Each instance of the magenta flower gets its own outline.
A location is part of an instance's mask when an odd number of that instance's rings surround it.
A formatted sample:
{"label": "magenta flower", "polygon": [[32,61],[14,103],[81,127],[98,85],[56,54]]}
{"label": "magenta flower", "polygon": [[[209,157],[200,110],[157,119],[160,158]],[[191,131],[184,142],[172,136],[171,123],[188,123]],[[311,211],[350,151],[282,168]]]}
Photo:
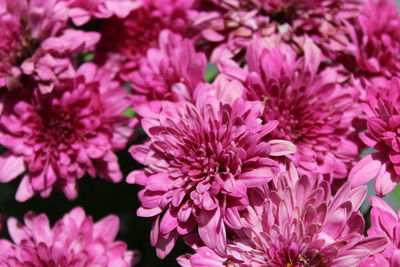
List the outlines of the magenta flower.
{"label": "magenta flower", "polygon": [[0,266],[29,267],[27,266],[43,267],[47,266],[70,267],[95,266],[110,266],[129,267],[134,265],[138,262],[140,257],[137,251],[128,251],[125,243],[121,241],[114,241],[117,235],[119,228],[119,217],[112,215],[108,216],[99,221],[95,224],[91,216],[87,216],[82,208],[79,207],[74,209],[67,214],[52,227],[50,227],[49,220],[45,214],[35,215],[31,212],[26,214],[24,220],[24,224],[19,223],[15,218],[8,219],[8,229],[12,242],[4,239],[0,240]]}
{"label": "magenta flower", "polygon": [[193,3],[193,0],[148,0],[143,2],[141,6],[133,11],[124,19],[120,19],[115,17],[105,20],[102,26],[101,32],[102,38],[96,52],[96,61],[100,64],[107,64],[107,61],[112,61],[115,66],[119,68],[118,75],[123,81],[129,81],[132,72],[139,68],[142,58],[146,58],[147,49],[158,46],[160,32],[164,29],[168,29],[172,32],[182,34],[187,30],[188,23],[188,13]]}
{"label": "magenta flower", "polygon": [[5,86],[11,89],[23,87],[22,75],[26,75],[34,79],[34,81],[39,83],[38,87],[43,93],[47,93],[51,91],[59,80],[64,80],[73,78],[74,74],[74,70],[72,66],[73,54],[81,51],[93,49],[94,44],[99,41],[99,34],[92,32],[86,32],[78,30],[67,29],[68,10],[65,4],[59,1],[53,0],[46,1],[42,0],[31,1],[23,0],[3,0],[0,4],[0,88]]}
{"label": "magenta flower", "polygon": [[96,0],[92,1],[80,0],[59,0],[66,2],[69,8],[68,14],[71,19],[76,26],[81,26],[88,22],[91,18],[103,19],[110,18],[115,15],[117,18],[122,19],[126,18],[129,14],[129,13],[138,8],[142,5],[142,1],[138,0]]}
{"label": "magenta flower", "polygon": [[77,196],[76,182],[87,173],[93,177],[98,175],[114,182],[120,181],[122,177],[117,158],[113,151],[124,148],[132,130],[123,126],[128,123],[128,118],[121,114],[130,105],[124,89],[111,87],[106,74],[100,72],[96,73],[95,65],[88,63],[83,65],[78,69],[76,78],[50,94],[43,95],[39,94],[24,96],[18,91],[18,100],[14,106],[0,117],[0,144],[10,150],[0,155],[0,182],[8,182],[26,171],[16,195],[17,200],[24,201],[30,198],[36,193],[40,193],[42,197],[47,197],[54,188],[61,189],[70,200]]}
{"label": "magenta flower", "polygon": [[395,213],[391,207],[383,200],[375,196],[370,197],[370,202],[372,207],[370,215],[371,217],[371,226],[368,230],[368,235],[372,237],[380,236],[384,236],[388,238],[389,244],[383,252],[376,254],[369,258],[364,260],[361,266],[380,267],[394,267],[400,265],[400,237],[399,233],[400,229],[400,222],[399,215]]}
{"label": "magenta flower", "polygon": [[351,189],[349,182],[344,184],[334,196],[331,195],[330,186],[326,181],[321,181],[315,176],[311,177],[303,176],[299,178],[295,169],[291,167],[289,171],[278,176],[274,179],[267,195],[262,213],[259,217],[259,225],[251,229],[237,230],[231,234],[232,240],[228,241],[226,252],[222,253],[206,247],[195,248],[196,252],[194,255],[185,255],[177,259],[182,266],[221,266],[338,266],[356,266],[365,258],[384,249],[387,242],[385,237],[364,237],[362,233],[364,229],[364,221],[361,213],[357,210],[365,197],[367,188],[363,186]]}
{"label": "magenta flower", "polygon": [[227,67],[224,71],[227,75],[242,82],[247,89],[245,94],[248,100],[258,100],[264,103],[263,117],[265,121],[278,120],[279,124],[272,134],[273,138],[285,139],[295,144],[298,152],[290,156],[301,174],[317,173],[332,176],[331,178],[345,178],[351,165],[355,160],[359,152],[355,136],[355,130],[352,126],[352,120],[360,114],[360,109],[357,103],[357,90],[342,85],[337,81],[334,69],[318,72],[321,62],[321,53],[309,38],[304,41],[304,57],[298,58],[292,49],[283,45],[269,50],[263,49],[255,43],[249,48],[247,56],[248,71],[234,67]]}
{"label": "magenta flower", "polygon": [[134,102],[138,104],[147,104],[148,101],[157,100],[168,100],[176,102],[180,100],[192,100],[192,96],[195,88],[198,84],[204,81],[204,76],[206,68],[206,58],[204,54],[200,53],[196,53],[193,42],[187,39],[183,39],[180,35],[172,33],[168,30],[165,30],[160,33],[159,40],[159,48],[150,48],[147,52],[147,56],[142,61],[138,70],[132,73],[129,79],[132,83]]}
{"label": "magenta flower", "polygon": [[[128,176],[128,182],[143,185],[144,189],[138,194],[142,204],[137,213],[140,217],[153,217],[153,226],[151,234],[151,244],[156,247],[157,255],[163,259],[173,247],[178,236],[190,233],[197,227],[199,235],[207,245],[220,251],[224,251],[226,236],[226,228],[239,228],[252,225],[254,211],[248,204],[247,189],[266,184],[278,170],[278,163],[271,157],[293,153],[295,148],[290,142],[278,140],[263,143],[262,138],[276,127],[277,121],[271,121],[263,125],[259,119],[262,109],[261,102],[246,102],[241,99],[234,100],[233,103],[222,102],[204,92],[198,95],[196,105],[186,102],[164,102],[157,118],[143,118],[142,125],[150,139],[143,145],[132,146],[130,151],[135,160],[147,167],[143,170],[135,171]],[[228,84],[223,88],[228,92],[236,90],[233,84]]]}
{"label": "magenta flower", "polygon": [[400,38],[400,18],[395,1],[389,0],[369,0],[362,4],[363,8],[354,25],[354,32],[351,33],[355,44],[354,53],[356,57],[358,68],[367,75],[379,75],[389,78],[393,76],[399,77],[400,73],[400,44],[398,41]]}
{"label": "magenta flower", "polygon": [[349,178],[355,186],[366,183],[375,177],[375,189],[378,194],[385,195],[393,190],[400,180],[400,148],[399,144],[400,114],[400,80],[394,79],[391,81],[387,82],[385,87],[378,89],[369,86],[368,99],[368,105],[365,109],[368,121],[367,122],[368,132],[360,133],[360,138],[367,146],[377,151],[361,159],[353,168],[349,176]]}

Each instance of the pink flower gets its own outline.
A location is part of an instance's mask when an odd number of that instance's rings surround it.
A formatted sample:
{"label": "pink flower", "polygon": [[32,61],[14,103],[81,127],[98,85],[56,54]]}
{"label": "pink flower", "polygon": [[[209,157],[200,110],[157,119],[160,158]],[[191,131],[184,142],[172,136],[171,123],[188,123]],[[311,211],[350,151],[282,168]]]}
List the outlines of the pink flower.
{"label": "pink flower", "polygon": [[326,181],[321,181],[315,176],[310,177],[304,176],[299,178],[295,169],[291,167],[287,173],[283,173],[275,178],[270,186],[265,202],[262,213],[259,217],[259,224],[251,229],[237,230],[230,234],[231,238],[228,242],[226,252],[222,253],[205,247],[194,247],[197,252],[193,255],[186,255],[177,259],[182,266],[272,266],[355,266],[368,256],[382,251],[387,243],[386,238],[382,237],[364,237],[362,233],[364,229],[364,220],[358,209],[365,197],[367,188],[363,186],[351,189],[350,184],[346,183],[334,196],[331,195],[330,186]]}
{"label": "pink flower", "polygon": [[400,262],[400,237],[399,233],[400,229],[400,224],[399,215],[395,213],[391,207],[383,200],[375,196],[370,197],[370,202],[372,207],[370,215],[371,217],[371,226],[368,230],[368,235],[372,237],[380,236],[384,236],[388,238],[389,243],[385,250],[380,253],[376,254],[369,258],[364,260],[361,266],[380,267],[392,267],[399,266]]}
{"label": "pink flower", "polygon": [[196,38],[202,40],[201,44],[202,50],[207,49],[211,54],[211,60],[216,62],[230,58],[240,63],[242,56],[241,52],[245,52],[252,39],[263,39],[266,44],[271,42],[269,38],[274,37],[292,45],[296,48],[303,44],[297,44],[298,38],[310,37],[322,51],[324,56],[331,59],[336,58],[337,54],[343,50],[351,48],[351,39],[349,33],[348,20],[356,18],[359,13],[360,1],[355,0],[240,0],[202,0],[197,12],[192,15],[193,24],[191,28]]}
{"label": "pink flower", "polygon": [[[262,137],[271,132],[278,124],[274,120],[262,125],[259,120],[262,110],[261,102],[246,102],[241,99],[234,100],[233,103],[222,102],[204,92],[203,94],[198,94],[196,104],[185,102],[172,103],[164,102],[160,109],[156,118],[144,118],[141,123],[150,140],[143,145],[132,146],[130,152],[138,162],[146,166],[145,170],[134,171],[128,177],[128,182],[143,185],[144,189],[138,194],[142,205],[136,214],[143,217],[152,217],[153,226],[151,234],[151,245],[156,246],[157,254],[161,259],[171,251],[179,235],[185,235],[191,232],[197,227],[199,235],[207,245],[220,251],[224,251],[226,236],[226,228],[238,228],[251,225],[254,212],[248,205],[247,190],[267,183],[278,169],[278,164],[272,157],[293,153],[295,148],[291,143],[279,140],[263,142]],[[224,85],[227,92],[236,90],[234,83]]]}
{"label": "pink flower", "polygon": [[110,266],[129,267],[134,265],[138,262],[140,257],[137,251],[127,251],[127,245],[121,241],[114,241],[119,229],[119,218],[113,215],[107,216],[95,224],[91,216],[87,216],[82,208],[77,207],[67,214],[52,227],[50,227],[49,220],[45,214],[35,215],[31,212],[26,214],[24,220],[24,224],[19,223],[15,218],[8,219],[8,229],[12,242],[4,239],[0,240],[0,266],[5,266],[26,267],[31,266],[42,267],[49,266],[70,267],[93,266]]}
{"label": "pink flower", "polygon": [[212,1],[202,0],[200,6],[193,12],[190,18],[193,22],[189,31],[192,36],[193,34],[193,39],[197,40],[201,51],[205,51],[209,53],[212,62],[224,61],[233,58],[240,59],[241,53],[249,44],[255,38],[259,38],[268,37],[277,33],[278,27],[269,17],[261,14],[263,10],[256,7],[249,0],[241,1],[234,0],[232,1]]}
{"label": "pink flower", "polygon": [[132,73],[129,79],[132,83],[133,93],[136,103],[143,104],[152,100],[168,100],[172,101],[187,100],[192,100],[192,96],[195,88],[199,83],[203,82],[206,68],[206,58],[204,54],[200,53],[196,53],[193,42],[187,39],[183,39],[180,35],[172,33],[168,30],[165,30],[160,33],[159,40],[159,48],[150,48],[147,52],[147,56],[142,61],[138,70]]}
{"label": "pink flower", "polygon": [[355,141],[355,130],[352,125],[352,120],[360,114],[360,109],[358,103],[358,94],[355,89],[342,86],[337,80],[338,75],[333,68],[320,72],[318,71],[321,66],[321,52],[308,37],[304,43],[304,56],[298,58],[291,48],[283,45],[269,50],[263,49],[256,43],[249,48],[247,56],[248,71],[234,67],[226,67],[223,71],[229,76],[242,82],[247,90],[244,96],[249,100],[258,100],[264,103],[263,119],[267,121],[278,120],[279,124],[272,134],[273,138],[285,139],[297,145],[297,153],[290,156],[301,174],[317,173],[332,176],[331,178],[344,178],[359,153],[358,146]]}
{"label": "pink flower", "polygon": [[400,147],[399,143],[400,139],[399,133],[400,123],[400,80],[394,79],[391,81],[387,82],[385,87],[379,89],[372,87],[368,87],[368,105],[364,108],[368,119],[367,123],[368,131],[360,134],[360,138],[367,146],[376,150],[376,152],[365,157],[358,162],[353,168],[349,176],[349,178],[355,186],[366,183],[375,177],[375,189],[378,194],[385,195],[393,190],[400,180]]}
{"label": "pink flower", "polygon": [[96,61],[100,64],[106,64],[107,61],[114,61],[114,64],[119,67],[119,77],[124,81],[130,81],[129,79],[132,71],[136,71],[139,67],[142,59],[146,57],[147,49],[158,46],[159,34],[164,29],[168,29],[173,32],[182,34],[187,30],[188,24],[188,13],[193,3],[193,0],[147,0],[138,8],[132,11],[127,18],[123,19],[113,18],[105,20],[102,26],[101,32],[102,38],[96,52]]}
{"label": "pink flower", "polygon": [[354,51],[356,58],[358,67],[366,76],[371,75],[378,75],[390,78],[390,77],[395,76],[399,77],[400,73],[400,44],[398,40],[400,39],[400,17],[396,7],[395,1],[389,0],[369,0],[363,3],[361,12],[356,21],[352,35],[355,46]]}
{"label": "pink flower", "polygon": [[126,18],[129,14],[129,13],[138,8],[142,5],[142,1],[138,0],[89,0],[91,1],[83,0],[59,0],[66,2],[69,8],[69,16],[72,20],[75,25],[81,26],[88,22],[91,18],[104,19],[109,18],[115,16],[120,19]]}
{"label": "pink flower", "polygon": [[[54,0],[37,0],[33,1],[21,0],[3,0],[0,10],[0,58],[2,59],[0,63],[0,87],[6,87],[12,89],[26,86],[22,76],[26,75],[39,83],[38,88],[44,93],[50,92],[59,80],[71,79],[74,75],[74,71],[72,66],[73,54],[79,52],[92,49],[95,43],[99,42],[99,34],[92,32],[86,32],[72,29],[66,30],[68,15],[67,17],[68,9],[64,3]],[[31,84],[33,82],[28,79],[27,84]]]}
{"label": "pink flower", "polygon": [[117,158],[113,151],[124,148],[132,130],[123,126],[128,123],[128,118],[121,114],[128,107],[129,101],[123,88],[113,88],[105,73],[97,72],[95,65],[88,63],[80,67],[75,78],[51,93],[46,95],[36,94],[29,94],[25,97],[21,92],[17,92],[18,100],[12,109],[6,110],[0,119],[0,143],[10,150],[0,155],[0,182],[8,182],[27,170],[17,191],[16,198],[20,201],[25,201],[38,192],[44,197],[48,196],[54,187],[63,191],[70,200],[77,196],[76,182],[87,172],[92,177],[98,175],[114,182],[120,181],[122,177]]}

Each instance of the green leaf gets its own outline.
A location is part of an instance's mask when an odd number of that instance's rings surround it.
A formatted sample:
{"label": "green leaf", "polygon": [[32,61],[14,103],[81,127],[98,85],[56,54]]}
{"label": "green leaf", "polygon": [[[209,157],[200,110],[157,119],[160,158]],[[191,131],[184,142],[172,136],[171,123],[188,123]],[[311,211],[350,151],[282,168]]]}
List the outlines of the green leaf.
{"label": "green leaf", "polygon": [[205,77],[205,81],[210,83],[211,82],[215,79],[219,72],[217,67],[216,64],[210,63],[208,63],[206,68]]}
{"label": "green leaf", "polygon": [[83,60],[84,62],[88,62],[93,61],[95,55],[93,54],[95,53],[88,53],[84,55]]}
{"label": "green leaf", "polygon": [[131,118],[135,118],[137,114],[132,108],[127,108],[123,113],[123,115],[127,116]]}

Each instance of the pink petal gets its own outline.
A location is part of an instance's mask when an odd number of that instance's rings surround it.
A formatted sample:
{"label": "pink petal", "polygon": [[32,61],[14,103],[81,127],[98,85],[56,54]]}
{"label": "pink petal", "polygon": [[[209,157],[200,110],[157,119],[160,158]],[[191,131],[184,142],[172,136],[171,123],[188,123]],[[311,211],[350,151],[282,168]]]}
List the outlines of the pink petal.
{"label": "pink petal", "polygon": [[293,154],[297,151],[296,146],[292,143],[288,141],[284,140],[272,140],[268,142],[271,146],[271,156],[282,156],[286,155]]}
{"label": "pink petal", "polygon": [[110,215],[97,222],[94,226],[94,233],[93,233],[95,237],[100,237],[109,242],[113,242],[116,237],[118,233],[119,229],[119,217],[111,215]]}
{"label": "pink petal", "polygon": [[198,231],[200,236],[203,241],[209,248],[214,249],[222,253],[225,251],[226,241],[226,237],[225,226],[222,219],[220,210],[218,208],[213,211],[201,211],[199,217],[199,222]]}
{"label": "pink petal", "polygon": [[20,202],[24,202],[30,198],[34,195],[34,192],[31,185],[30,181],[30,177],[27,173],[22,179],[17,190],[16,196],[16,200]]}
{"label": "pink petal", "polygon": [[17,156],[12,153],[13,152],[8,151],[0,155],[0,182],[6,183],[12,180],[24,172],[25,170],[24,160],[22,156]]}
{"label": "pink petal", "polygon": [[353,187],[354,187],[365,184],[377,176],[382,164],[379,160],[374,160],[372,154],[370,154],[361,159],[351,170],[349,174],[349,180],[350,180]]}

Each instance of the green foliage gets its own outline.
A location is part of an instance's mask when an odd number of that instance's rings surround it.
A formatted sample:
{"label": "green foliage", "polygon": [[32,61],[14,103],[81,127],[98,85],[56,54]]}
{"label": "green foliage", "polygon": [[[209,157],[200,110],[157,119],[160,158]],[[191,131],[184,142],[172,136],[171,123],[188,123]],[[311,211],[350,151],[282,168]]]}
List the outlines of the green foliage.
{"label": "green foliage", "polygon": [[137,114],[132,108],[127,108],[123,113],[123,115],[127,116],[131,118],[135,118]]}
{"label": "green foliage", "polygon": [[219,72],[217,67],[216,64],[210,63],[208,63],[206,69],[205,77],[205,81],[210,83],[211,82],[215,79]]}

